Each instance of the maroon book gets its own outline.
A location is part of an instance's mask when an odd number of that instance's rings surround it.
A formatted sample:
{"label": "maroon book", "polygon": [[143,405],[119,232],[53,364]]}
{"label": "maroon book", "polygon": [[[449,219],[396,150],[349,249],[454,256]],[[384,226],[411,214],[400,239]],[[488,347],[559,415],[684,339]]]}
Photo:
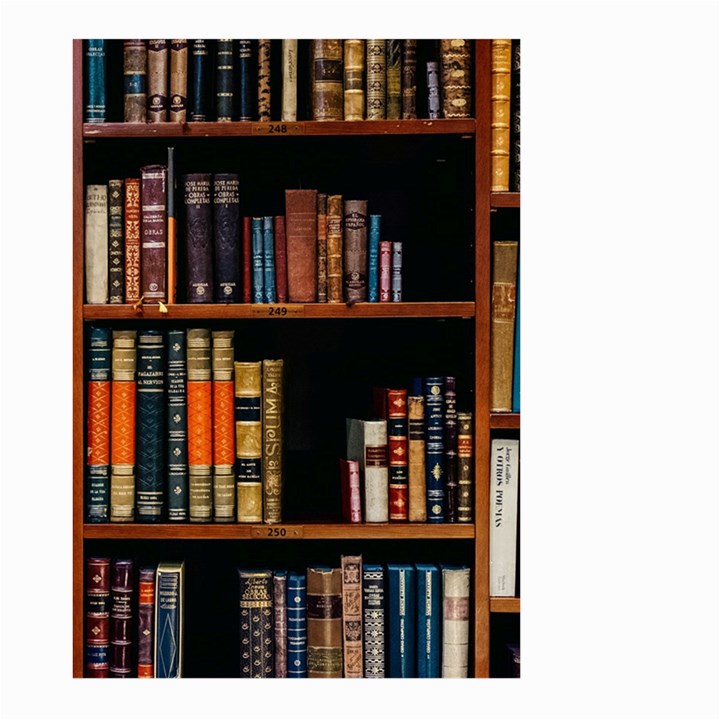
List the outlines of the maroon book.
{"label": "maroon book", "polygon": [[252,303],[252,282],[251,275],[252,271],[251,222],[251,217],[243,217],[242,244],[242,295],[244,303]]}
{"label": "maroon book", "polygon": [[391,265],[392,243],[389,241],[380,241],[380,248],[379,276],[380,292],[380,302],[390,302],[391,280]]}
{"label": "maroon book", "polygon": [[143,301],[147,303],[167,302],[166,284],[167,270],[166,250],[167,246],[167,167],[158,165],[141,167],[141,291]]}
{"label": "maroon book", "polygon": [[287,254],[286,237],[285,220],[285,216],[275,216],[274,238],[275,246],[275,263],[276,279],[277,301],[280,303],[286,303],[288,295]]}
{"label": "maroon book", "polygon": [[276,571],[273,575],[273,603],[274,655],[274,678],[287,678],[287,602],[286,597],[287,571]]}
{"label": "maroon book", "polygon": [[355,460],[348,460],[340,459],[341,488],[342,510],[343,521],[351,523],[358,523],[362,522],[360,475],[359,462]]}
{"label": "maroon book", "polygon": [[317,284],[317,190],[285,190],[286,206],[286,234],[287,256],[288,296],[290,302],[307,303],[316,303]]}
{"label": "maroon book", "polygon": [[98,558],[90,557],[86,563],[85,587],[86,591],[86,613],[85,636],[86,649],[85,664],[85,676],[89,678],[109,678],[110,610],[110,558]]}
{"label": "maroon book", "polygon": [[132,654],[133,648],[132,638],[135,631],[133,613],[133,560],[116,560],[112,562],[111,579],[110,639],[110,677],[131,678],[133,662]]}

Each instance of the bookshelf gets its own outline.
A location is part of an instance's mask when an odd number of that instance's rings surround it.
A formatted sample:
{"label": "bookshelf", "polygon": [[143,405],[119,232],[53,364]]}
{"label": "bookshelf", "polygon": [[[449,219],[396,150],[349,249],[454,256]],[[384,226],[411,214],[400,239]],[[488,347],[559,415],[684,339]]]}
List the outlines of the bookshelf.
{"label": "bookshelf", "polygon": [[[490,193],[491,41],[474,42],[474,118],[457,120],[246,122],[165,124],[83,123],[83,41],[73,44],[73,676],[83,677],[84,563],[89,555],[141,555],[151,561],[179,554],[203,569],[194,580],[188,575],[189,606],[212,612],[200,598],[199,586],[208,580],[210,569],[238,565],[238,558],[250,552],[258,562],[299,558],[311,551],[313,561],[338,564],[341,551],[395,560],[464,563],[472,567],[469,676],[480,678],[490,676],[491,613],[519,613],[519,598],[489,598],[489,466],[491,429],[519,430],[520,414],[490,413],[491,212],[518,212],[520,193]],[[84,521],[85,404],[84,389],[86,334],[91,323],[116,328],[230,328],[280,358],[289,354],[304,366],[329,363],[328,385],[343,382],[368,367],[390,376],[432,346],[426,366],[447,356],[474,414],[474,522],[469,524],[342,524],[327,503],[314,513],[306,504],[279,526],[243,524],[91,524]],[[84,186],[102,177],[127,177],[141,165],[158,161],[170,138],[176,150],[180,172],[224,171],[223,156],[235,163],[255,200],[270,188],[296,187],[297,178],[284,168],[312,156],[303,187],[344,187],[346,169],[335,165],[338,154],[358,164],[348,194],[378,182],[368,194],[371,203],[391,188],[399,216],[407,219],[408,233],[417,233],[419,253],[432,258],[438,282],[425,266],[405,266],[405,302],[377,304],[287,304],[287,315],[268,317],[268,305],[168,305],[165,313],[157,305],[84,305]],[[202,642],[186,616],[187,677],[209,670],[190,656]],[[232,649],[223,644],[209,671],[218,676],[232,676]],[[324,489],[336,481],[322,452],[307,455],[317,462]],[[234,613],[238,589],[229,587],[218,615]],[[444,227],[436,210],[444,201],[452,204]],[[443,230],[449,239],[440,253],[433,243]],[[212,621],[209,636],[232,635]],[[357,342],[356,353],[344,355],[345,344]],[[309,411],[312,423],[322,419],[319,409]],[[270,133],[272,124],[286,126],[285,132]],[[269,527],[281,528],[282,535],[268,536]],[[330,412],[339,406],[335,397],[328,399]],[[254,190],[248,165],[258,174]],[[307,382],[318,383],[317,372]],[[387,349],[380,354],[373,342]],[[416,216],[414,207],[427,208]]]}

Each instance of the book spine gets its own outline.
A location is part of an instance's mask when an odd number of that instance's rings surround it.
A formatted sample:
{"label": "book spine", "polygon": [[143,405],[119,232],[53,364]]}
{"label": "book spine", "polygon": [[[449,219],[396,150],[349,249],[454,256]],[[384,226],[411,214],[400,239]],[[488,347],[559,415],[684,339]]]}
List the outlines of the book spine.
{"label": "book spine", "polygon": [[108,257],[109,253],[108,234],[108,216],[107,185],[86,185],[85,219],[85,266],[86,300],[88,304],[104,304],[108,302]]}
{"label": "book spine", "polygon": [[328,301],[327,259],[327,204],[328,196],[324,193],[318,193],[317,220],[317,281],[318,285],[317,290],[317,300],[324,303]]}
{"label": "book spine", "polygon": [[234,473],[235,455],[234,384],[233,372],[234,368],[234,330],[214,330],[212,334],[212,365],[213,387],[212,410],[213,445],[213,509],[215,522],[233,522],[235,518],[235,477]]}
{"label": "book spine", "polygon": [[163,331],[155,330],[140,330],[138,336],[137,365],[137,491],[136,496],[137,520],[143,522],[158,522],[164,516],[166,471],[165,464],[165,412],[166,408],[165,385],[166,356]]}
{"label": "book spine", "polygon": [[392,120],[401,118],[401,56],[402,40],[386,40],[386,118]]}
{"label": "book spine", "polygon": [[415,631],[416,627],[415,591],[415,569],[410,565],[388,564],[388,603],[387,626],[388,678],[417,678]]}
{"label": "book spine", "polygon": [[520,192],[520,74],[521,76],[520,40],[512,40],[511,47],[512,58],[511,81],[511,136],[510,141],[511,153],[510,157],[511,161],[511,184],[513,192]]}
{"label": "book spine", "polygon": [[515,597],[516,569],[519,444],[519,440],[495,438],[491,444],[491,507],[490,530],[490,596]]}
{"label": "book spine", "polygon": [[473,484],[473,454],[472,431],[472,414],[468,412],[458,412],[457,417],[458,429],[457,442],[458,486],[457,490],[458,496],[457,506],[458,510],[457,522],[472,522],[473,514],[472,504],[473,500],[472,488]]}
{"label": "book spine", "polygon": [[271,571],[262,571],[256,572],[239,569],[240,589],[240,678],[273,678],[274,655],[273,638],[273,576]]}
{"label": "book spine", "polygon": [[365,40],[344,40],[343,44],[344,94],[344,120],[364,120],[365,97],[364,86],[365,64]]}
{"label": "book spine", "polygon": [[85,41],[85,68],[86,88],[84,118],[86,123],[101,123],[106,121],[106,47],[104,39],[90,39]]}
{"label": "book spine", "polygon": [[133,560],[116,560],[112,562],[111,573],[110,645],[109,677],[127,678],[131,676],[133,663],[133,635],[135,630],[133,615]]}
{"label": "book spine", "polygon": [[363,632],[362,623],[363,619],[362,600],[362,556],[342,555],[341,559],[342,581],[343,656],[344,678],[363,678]]}
{"label": "book spine", "polygon": [[367,200],[347,200],[344,204],[344,241],[343,245],[344,255],[344,277],[345,299],[347,303],[363,302],[367,301]]}
{"label": "book spine", "polygon": [[243,262],[242,266],[243,274],[242,295],[244,303],[252,303],[252,288],[252,218],[245,216],[243,218],[243,234],[242,238],[243,248]]}
{"label": "book spine", "polygon": [[443,597],[442,656],[442,678],[466,678],[468,674],[468,650],[470,606],[470,568],[442,568]]}
{"label": "book spine", "polygon": [[108,328],[91,327],[89,331],[89,349],[87,379],[87,406],[86,505],[86,517],[88,522],[107,522],[109,513],[110,469],[110,415],[111,387],[111,332]]}
{"label": "book spine", "polygon": [[388,241],[381,241],[379,247],[379,278],[380,292],[379,296],[380,302],[390,302],[391,294],[392,264],[392,242]]}
{"label": "book spine", "polygon": [[428,61],[426,64],[426,73],[428,93],[428,119],[440,119],[441,115],[441,105],[439,75],[439,63],[436,61]]}
{"label": "book spine", "polygon": [[391,281],[391,302],[402,302],[402,242],[396,241],[392,241],[392,258]]}
{"label": "book spine", "polygon": [[187,109],[187,54],[188,48],[187,39],[172,39],[170,46],[170,122],[186,123]]}
{"label": "book spine", "polygon": [[176,303],[177,267],[177,229],[175,203],[176,187],[174,147],[168,147],[167,152],[168,161],[167,170],[167,283],[168,303],[172,304]]}
{"label": "book spine", "polygon": [[167,200],[167,167],[156,165],[141,168],[141,288],[143,301],[152,303],[167,302],[166,290]]}
{"label": "book spine", "polygon": [[417,665],[419,678],[441,678],[441,663],[442,595],[440,573],[438,566],[416,564],[416,573],[417,643]]}
{"label": "book spine", "polygon": [[188,439],[187,404],[186,336],[184,330],[169,330],[168,336],[167,392],[168,412],[168,452],[167,456],[168,478],[168,521],[186,522],[188,518]]}
{"label": "book spine", "polygon": [[305,574],[289,572],[287,582],[287,678],[307,678],[307,628],[306,605],[306,579]]}
{"label": "book spine", "polygon": [[458,439],[458,429],[456,383],[456,377],[444,377],[444,432],[443,437],[445,460],[445,496],[446,504],[445,509],[447,522],[458,522],[458,475],[457,471]]}
{"label": "book spine", "polygon": [[351,523],[362,523],[361,500],[360,466],[358,461],[341,459],[340,462],[342,507],[343,521]]}
{"label": "book spine", "polygon": [[274,643],[274,678],[288,678],[288,650],[287,585],[287,571],[274,571],[273,576],[273,621]]}
{"label": "book spine", "polygon": [[274,240],[274,220],[273,216],[263,216],[263,279],[264,301],[267,303],[276,303],[275,271]]}
{"label": "book spine", "polygon": [[491,328],[491,412],[509,412],[512,408],[513,346],[516,303],[516,289],[518,241],[494,241],[493,246],[493,274]]}
{"label": "book spine", "polygon": [[385,575],[382,565],[363,565],[363,625],[364,631],[363,638],[364,678],[385,678]]}
{"label": "book spine", "polygon": [[226,174],[214,174],[213,179],[213,213],[215,272],[215,301],[219,303],[235,303],[240,301],[240,242],[239,179],[237,174],[230,173]]}
{"label": "book spine", "polygon": [[109,678],[110,616],[110,558],[89,557],[85,563],[85,677],[94,678]]}
{"label": "book spine", "polygon": [[238,522],[263,522],[262,466],[262,411],[261,407],[262,391],[262,362],[235,362],[235,418],[236,436],[237,518]]}
{"label": "book spine", "polygon": [[511,409],[513,413],[520,413],[520,373],[521,369],[520,360],[520,331],[521,327],[520,322],[520,270],[518,266],[518,273],[516,283],[516,307],[514,333],[513,368],[512,391],[512,396]]}
{"label": "book spine", "polygon": [[328,303],[343,303],[343,297],[343,200],[341,195],[329,195],[328,199],[327,212],[327,267]]}
{"label": "book spine", "polygon": [[417,89],[416,84],[417,58],[417,40],[402,40],[402,74],[401,81],[402,103],[402,119],[417,119],[416,96]]}
{"label": "book spine", "polygon": [[184,586],[184,563],[162,563],[157,567],[156,580],[155,642],[154,659],[155,678],[181,678],[183,667]]}
{"label": "book spine", "polygon": [[366,118],[369,120],[386,119],[386,71],[385,40],[366,40]]}
{"label": "book spine", "polygon": [[370,215],[369,243],[368,252],[368,302],[378,302],[379,298],[379,257],[380,237],[381,215]]}
{"label": "book spine", "polygon": [[389,462],[389,521],[408,521],[408,426],[407,403],[407,389],[387,389],[387,415]]}
{"label": "book spine", "polygon": [[194,173],[183,176],[183,193],[185,209],[186,267],[186,295],[188,303],[212,303],[214,290],[213,275],[212,231],[213,227],[211,177],[210,173]]}
{"label": "book spine", "polygon": [[307,678],[341,678],[343,669],[342,634],[342,578],[340,569],[307,567]]}
{"label": "book spine", "polygon": [[189,493],[189,517],[191,522],[209,522],[212,518],[212,405],[211,360],[211,335],[208,329],[187,329],[187,403],[188,437]]}
{"label": "book spine", "polygon": [[260,39],[258,42],[258,74],[257,78],[258,98],[258,121],[269,121],[271,118],[271,41],[268,39]]}
{"label": "book spine", "polygon": [[147,40],[147,75],[148,79],[147,86],[148,95],[147,100],[147,121],[151,123],[166,122],[168,117],[168,53],[169,45],[168,40]]}
{"label": "book spine", "polygon": [[281,119],[284,121],[297,121],[297,55],[298,41],[284,39],[282,42],[282,100]]}
{"label": "book spine", "polygon": [[124,210],[125,224],[125,303],[135,303],[139,301],[141,296],[140,239],[140,186],[141,182],[139,178],[130,178],[125,180],[125,206]]}
{"label": "book spine", "polygon": [[312,40],[312,92],[313,96],[312,109],[312,116],[315,121],[343,120],[343,40]]}
{"label": "book spine", "polygon": [[113,335],[111,405],[111,445],[110,516],[111,522],[132,522],[134,517],[136,447],[135,443],[136,413],[136,330],[114,330]]}
{"label": "book spine", "polygon": [[290,302],[316,302],[317,292],[317,190],[285,190],[287,259],[288,269],[288,296]]}
{"label": "book spine", "polygon": [[511,64],[511,40],[492,40],[492,106],[491,139],[491,192],[508,191],[509,187],[509,156],[510,134],[510,86]]}
{"label": "book spine", "polygon": [[428,522],[445,522],[445,464],[443,434],[443,379],[439,377],[430,377],[425,379],[425,455]]}
{"label": "book spine", "polygon": [[274,248],[276,269],[277,302],[286,304],[288,295],[287,264],[287,250],[285,224],[285,216],[276,216],[274,219]]}
{"label": "book spine", "polygon": [[155,600],[155,567],[145,567],[139,569],[138,582],[138,635],[137,678],[150,678],[154,677],[153,652]]}
{"label": "book spine", "polygon": [[264,303],[264,273],[263,250],[263,217],[252,217],[252,273],[253,303]]}
{"label": "book spine", "polygon": [[445,39],[440,41],[442,79],[443,118],[467,118],[471,116],[471,96],[472,88],[471,73],[472,69],[471,52],[471,41],[460,39]]}
{"label": "book spine", "polygon": [[238,121],[252,121],[255,116],[255,89],[258,83],[256,57],[256,52],[253,40],[238,40]]}
{"label": "book spine", "polygon": [[267,523],[278,523],[282,521],[283,449],[283,360],[263,360],[263,374],[262,401],[263,406],[262,419],[263,447],[262,475],[263,497],[263,520]]}
{"label": "book spine", "polygon": [[387,420],[377,420],[364,422],[365,449],[364,468],[366,522],[388,522],[389,515],[388,494],[388,457]]}
{"label": "book spine", "polygon": [[108,194],[109,198],[108,209],[109,218],[108,222],[109,248],[108,258],[109,272],[109,303],[114,304],[122,304],[124,300],[124,269],[123,210],[123,180],[108,180]]}
{"label": "book spine", "polygon": [[206,39],[194,39],[192,44],[191,53],[192,87],[190,121],[201,122],[208,120],[208,90],[209,80],[208,73],[209,53]]}
{"label": "book spine", "polygon": [[424,397],[421,393],[423,387],[413,388],[413,394],[408,396],[408,489],[409,499],[408,518],[410,522],[427,522],[427,504],[425,464]]}
{"label": "book spine", "polygon": [[230,122],[233,118],[233,96],[234,78],[233,55],[233,39],[217,39],[215,84],[216,88],[216,118],[218,122]]}
{"label": "book spine", "polygon": [[124,123],[146,123],[146,84],[147,62],[147,48],[144,40],[124,40]]}

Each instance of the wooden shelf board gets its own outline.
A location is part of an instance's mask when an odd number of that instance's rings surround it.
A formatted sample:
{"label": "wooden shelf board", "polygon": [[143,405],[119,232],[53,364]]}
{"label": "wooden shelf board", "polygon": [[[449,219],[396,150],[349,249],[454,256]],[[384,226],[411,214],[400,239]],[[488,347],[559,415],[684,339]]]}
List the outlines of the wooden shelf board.
{"label": "wooden shelf board", "polygon": [[520,613],[520,597],[490,597],[490,611],[496,613]]}
{"label": "wooden shelf board", "polygon": [[520,192],[493,192],[491,195],[491,207],[496,208],[520,208]]}
{"label": "wooden shelf board", "polygon": [[490,417],[490,427],[493,429],[520,429],[520,413],[492,413]]}

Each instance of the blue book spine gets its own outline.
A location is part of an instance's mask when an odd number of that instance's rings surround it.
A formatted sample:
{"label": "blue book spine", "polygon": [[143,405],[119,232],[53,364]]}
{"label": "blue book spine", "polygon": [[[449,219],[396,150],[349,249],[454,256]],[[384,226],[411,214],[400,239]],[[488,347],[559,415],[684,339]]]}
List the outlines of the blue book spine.
{"label": "blue book spine", "polygon": [[158,566],[156,578],[156,615],[155,629],[156,635],[154,665],[156,678],[182,678],[183,612],[183,583],[184,563],[162,563]]}
{"label": "blue book spine", "polygon": [[426,435],[425,444],[427,511],[428,522],[436,523],[445,521],[445,465],[444,442],[444,403],[443,399],[444,385],[442,377],[427,377],[425,381],[425,425]]}
{"label": "blue book spine", "polygon": [[258,68],[255,47],[257,41],[249,40],[238,40],[238,62],[237,66],[238,76],[238,121],[253,121],[257,114],[257,107],[255,103],[255,92],[258,81]]}
{"label": "blue book spine", "polygon": [[216,121],[233,121],[233,87],[234,83],[233,44],[233,39],[217,39],[215,80],[216,88]]}
{"label": "blue book spine", "polygon": [[404,564],[388,564],[388,615],[387,622],[388,636],[387,641],[388,663],[388,678],[417,678],[416,657],[416,642],[415,638],[416,616],[415,602],[416,598],[415,573],[413,566]]}
{"label": "blue book spine", "polygon": [[516,311],[515,320],[514,343],[513,378],[512,393],[512,412],[516,413],[520,413],[520,272],[518,266],[518,274],[516,286]]}
{"label": "blue book spine", "polygon": [[209,81],[208,70],[208,48],[205,39],[194,39],[192,44],[191,55],[192,80],[190,121],[208,121],[208,115],[207,110],[208,104],[208,85]]}
{"label": "blue book spine", "polygon": [[417,649],[418,678],[441,678],[441,639],[442,617],[441,609],[442,603],[441,577],[439,568],[434,565],[415,564],[416,569]]}
{"label": "blue book spine", "polygon": [[253,303],[264,303],[264,280],[263,225],[263,217],[252,217],[252,257],[253,279]]}
{"label": "blue book spine", "polygon": [[85,48],[85,79],[86,89],[85,122],[92,123],[102,123],[106,121],[106,48],[104,39],[91,39],[86,41]]}
{"label": "blue book spine", "polygon": [[381,215],[370,215],[370,225],[368,255],[368,302],[379,302],[378,278],[379,268],[379,254]]}
{"label": "blue book spine", "polygon": [[304,574],[289,572],[287,582],[287,678],[307,678],[307,629],[306,606],[306,578]]}
{"label": "blue book spine", "polygon": [[264,278],[264,295],[266,303],[276,303],[276,298],[275,258],[274,249],[274,229],[273,231],[274,219],[271,215],[263,217],[263,256]]}
{"label": "blue book spine", "polygon": [[187,398],[186,335],[184,330],[170,330],[168,334],[167,393],[168,418],[167,427],[168,435],[167,456],[168,478],[168,520],[183,522],[188,521],[188,447]]}
{"label": "blue book spine", "polygon": [[383,566],[365,564],[363,568],[363,623],[364,639],[363,644],[364,678],[385,678],[385,579]]}

